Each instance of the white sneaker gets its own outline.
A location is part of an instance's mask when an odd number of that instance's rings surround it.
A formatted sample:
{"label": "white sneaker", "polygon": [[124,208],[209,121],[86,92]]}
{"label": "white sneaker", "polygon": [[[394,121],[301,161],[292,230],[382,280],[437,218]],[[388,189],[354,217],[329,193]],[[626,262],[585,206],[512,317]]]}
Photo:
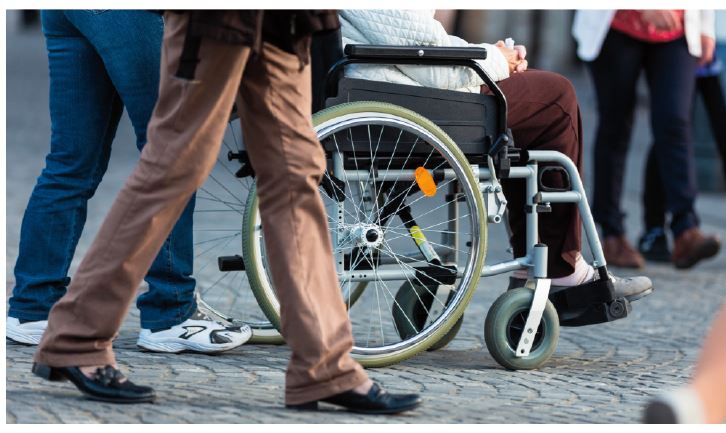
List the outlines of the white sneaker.
{"label": "white sneaker", "polygon": [[227,327],[213,320],[198,310],[193,316],[181,324],[165,329],[154,332],[149,329],[142,329],[137,340],[137,346],[155,352],[177,353],[185,351],[204,353],[214,353],[229,350],[240,346],[249,340],[252,334],[251,328],[246,325],[239,327]]}
{"label": "white sneaker", "polygon": [[[627,277],[618,277],[609,272],[609,276],[613,284],[615,297],[624,297],[632,302],[642,298],[652,293],[653,289],[652,281],[647,277],[643,276]],[[514,277],[510,277],[510,281],[508,290],[524,286],[526,279]],[[561,286],[553,284],[550,289],[550,293],[554,293],[564,289],[569,288],[569,286]],[[597,271],[591,279],[582,283],[585,284],[594,281],[599,280],[599,275]]]}
{"label": "white sneaker", "polygon": [[6,337],[11,340],[19,343],[31,345],[38,345],[47,326],[47,320],[37,321],[30,321],[21,323],[19,319],[11,317],[7,317],[6,326]]}

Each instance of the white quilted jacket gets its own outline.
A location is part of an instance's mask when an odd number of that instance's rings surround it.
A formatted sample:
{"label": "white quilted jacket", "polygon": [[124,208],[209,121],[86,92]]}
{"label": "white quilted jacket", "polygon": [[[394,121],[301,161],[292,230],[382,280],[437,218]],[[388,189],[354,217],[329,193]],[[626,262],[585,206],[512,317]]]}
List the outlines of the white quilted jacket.
{"label": "white quilted jacket", "polygon": [[[498,48],[489,44],[471,44],[456,36],[448,35],[441,23],[434,19],[434,10],[340,10],[340,16],[343,44],[372,44],[377,45],[483,47],[487,49],[487,59],[478,61],[490,77],[496,82],[509,77],[509,68],[506,59]],[[473,70],[463,67],[390,66],[366,65],[351,65],[346,68],[346,76],[365,79],[453,90],[467,91],[478,93],[483,82]]]}

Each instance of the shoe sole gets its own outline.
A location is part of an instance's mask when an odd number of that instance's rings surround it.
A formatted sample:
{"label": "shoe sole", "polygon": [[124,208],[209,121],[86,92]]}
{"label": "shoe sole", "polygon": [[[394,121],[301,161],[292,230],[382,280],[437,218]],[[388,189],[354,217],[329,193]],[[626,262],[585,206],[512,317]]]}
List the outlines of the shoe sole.
{"label": "shoe sole", "polygon": [[221,347],[218,346],[212,347],[200,345],[193,345],[174,343],[137,343],[137,347],[138,347],[147,351],[159,353],[196,353],[211,354],[224,352],[243,345],[244,343]]}
{"label": "shoe sole", "polygon": [[154,403],[156,399],[156,396],[147,397],[143,398],[135,399],[116,399],[100,397],[85,393],[81,391],[85,398],[89,400],[119,404],[126,404],[149,403]]}
{"label": "shoe sole", "polygon": [[[392,409],[368,410],[351,408],[330,403],[322,402],[342,409],[346,411],[360,414],[377,415],[392,415],[412,410],[420,406],[422,402],[419,402],[402,408]],[[319,411],[318,401],[297,405],[286,405],[287,409],[302,411]]]}
{"label": "shoe sole", "polygon": [[162,353],[183,353],[181,352],[193,353],[212,354],[224,352],[241,346],[248,342],[252,336],[250,332],[245,340],[240,343],[232,343],[225,345],[215,344],[217,345],[206,345],[189,342],[183,343],[167,341],[146,341],[137,340],[137,347],[153,352]]}
{"label": "shoe sole", "polygon": [[415,404],[407,406],[403,408],[399,408],[395,410],[386,409],[378,410],[359,410],[351,408],[343,408],[348,411],[360,414],[377,415],[392,415],[401,413],[413,410],[420,406],[421,402]]}
{"label": "shoe sole", "polygon": [[20,344],[36,346],[39,345],[41,339],[43,334],[43,330],[38,333],[23,333],[17,332],[9,327],[6,331],[6,338],[12,341]]}
{"label": "shoe sole", "polygon": [[691,259],[686,261],[676,262],[674,263],[676,268],[681,269],[687,269],[692,267],[702,260],[710,258],[718,254],[721,246],[720,242],[711,242],[699,248]]}
{"label": "shoe sole", "polygon": [[91,400],[121,404],[152,403],[156,400],[156,395],[155,395],[133,399],[120,399],[108,398],[87,393],[79,388],[72,380],[56,369],[46,365],[34,363],[32,367],[32,373],[48,381],[57,382],[69,381],[75,385],[85,398]]}
{"label": "shoe sole", "polygon": [[652,287],[640,293],[624,297],[628,300],[628,301],[633,302],[645,297],[651,294],[654,290]]}

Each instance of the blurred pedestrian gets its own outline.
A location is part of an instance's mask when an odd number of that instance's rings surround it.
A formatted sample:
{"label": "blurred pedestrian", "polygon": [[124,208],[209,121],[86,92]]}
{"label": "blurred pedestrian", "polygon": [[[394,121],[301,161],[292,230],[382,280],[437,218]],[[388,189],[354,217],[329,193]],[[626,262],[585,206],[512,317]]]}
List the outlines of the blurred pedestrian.
{"label": "blurred pedestrian", "polygon": [[[22,220],[18,258],[14,270],[16,283],[9,301],[6,336],[15,342],[37,345],[46,329],[49,310],[65,293],[70,281],[68,271],[86,220],[87,202],[94,194],[108,166],[112,144],[124,106],[133,125],[138,149],[142,149],[146,143],[148,123],[158,95],[163,19],[158,13],[128,10],[43,10],[42,25],[47,47],[50,82],[49,100],[51,124],[50,153],[31,195]],[[245,343],[251,336],[250,327],[228,328],[199,312],[195,299],[195,281],[192,277],[193,261],[192,225],[194,200],[192,196],[170,235],[153,253],[158,253],[145,277],[150,289],[137,298],[141,327],[137,345],[145,349],[158,352],[175,352],[188,351],[210,353],[232,349]]]}
{"label": "blurred pedestrian", "polygon": [[[651,146],[648,156],[644,179],[644,192],[642,197],[644,212],[644,233],[640,238],[638,246],[639,250],[647,260],[659,262],[671,262],[671,255],[665,230],[666,216],[666,198],[658,167],[655,147]],[[720,59],[715,56],[711,62],[698,68],[696,75],[696,89],[704,104],[712,133],[721,157],[721,164],[723,171],[723,178],[726,179],[726,121],[726,104],[720,80],[720,75],[723,67]]]}
{"label": "blurred pedestrian", "polygon": [[695,84],[694,75],[697,64],[711,61],[714,45],[714,14],[712,10],[587,10],[577,12],[572,32],[579,43],[578,55],[589,64],[598,100],[599,122],[595,147],[593,216],[604,232],[603,250],[608,263],[616,266],[638,268],[645,266],[643,257],[626,238],[620,199],[624,181],[625,159],[630,139],[636,95],[636,85],[640,74],[644,69],[649,89],[651,125],[656,156],[666,194],[666,206],[672,217],[670,227],[675,240],[672,261],[680,268],[690,267],[702,260],[715,255],[720,247],[718,236],[703,234],[694,206],[697,193],[691,131],[691,106]]}
{"label": "blurred pedestrian", "polygon": [[256,173],[257,191],[271,275],[281,306],[281,332],[292,352],[286,375],[285,404],[291,408],[316,411],[320,400],[355,411],[380,414],[408,411],[421,404],[418,394],[389,394],[371,381],[349,354],[353,344],[351,327],[334,267],[329,229],[318,186],[326,167],[326,157],[311,125],[310,35],[338,28],[337,15],[330,11],[209,11],[166,12],[159,98],[149,125],[149,140],[134,171],[121,190],[67,292],[50,313],[48,328],[36,353],[33,372],[49,380],[68,378],[90,398],[122,403],[154,401],[156,393],[149,387],[134,385],[118,372],[111,343],[123,320],[134,291],[193,192],[202,184],[214,166],[232,105],[237,100],[246,149]]}
{"label": "blurred pedestrian", "polygon": [[38,27],[39,21],[39,10],[20,10],[20,22],[23,29],[34,29]]}
{"label": "blurred pedestrian", "polygon": [[705,342],[697,364],[695,374],[690,384],[660,396],[653,400],[646,406],[644,414],[644,422],[653,424],[670,423],[721,423],[726,422],[726,379],[726,303],[724,303],[714,322]]}

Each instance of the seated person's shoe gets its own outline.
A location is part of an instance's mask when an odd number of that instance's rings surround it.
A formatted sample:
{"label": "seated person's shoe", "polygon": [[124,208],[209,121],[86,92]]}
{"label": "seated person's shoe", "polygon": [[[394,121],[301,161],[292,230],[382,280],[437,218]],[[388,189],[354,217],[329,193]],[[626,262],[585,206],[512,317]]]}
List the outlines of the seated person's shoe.
{"label": "seated person's shoe", "polygon": [[721,245],[721,241],[719,237],[715,235],[706,235],[701,232],[699,228],[693,227],[683,232],[675,239],[672,260],[676,268],[684,269],[692,267],[700,261],[715,256],[719,252]]}
{"label": "seated person's shoe", "polygon": [[[631,302],[642,298],[652,293],[653,289],[652,281],[648,277],[640,276],[623,278],[615,276],[611,273],[609,273],[610,278],[613,283],[614,293],[616,298],[624,297]],[[525,286],[526,280],[514,277],[510,277],[509,290]],[[564,286],[552,285],[550,288],[550,293],[554,293],[572,286]],[[589,282],[599,280],[599,274],[596,272],[593,278],[587,281],[580,283],[585,284]]]}
{"label": "seated person's shoe", "polygon": [[50,381],[58,381],[69,380],[88,398],[101,401],[115,403],[136,403],[153,402],[156,396],[154,391],[151,387],[134,385],[120,371],[109,365],[102,368],[98,368],[91,378],[87,377],[78,367],[53,367],[42,364],[34,363],[32,369],[34,374]]}
{"label": "seated person's shoe", "polygon": [[[378,384],[374,383],[367,394],[360,394],[353,391],[348,391],[320,400],[320,401],[342,407],[349,411],[354,412],[368,414],[396,414],[414,409],[421,404],[421,397],[417,394],[391,394],[382,389]],[[287,408],[301,410],[318,410],[318,401],[314,401],[298,405],[287,405]]]}
{"label": "seated person's shoe", "polygon": [[669,263],[671,260],[671,253],[668,247],[668,240],[665,232],[660,226],[649,230],[639,239],[638,246],[638,250],[646,260],[654,262],[660,262]]}
{"label": "seated person's shoe", "polygon": [[604,238],[602,243],[603,249],[603,253],[608,264],[613,266],[625,268],[641,268],[645,266],[645,261],[642,255],[636,250],[632,246],[624,235],[619,236],[609,236]]}
{"label": "seated person's shoe", "polygon": [[182,352],[213,353],[225,351],[241,346],[251,338],[252,332],[250,327],[246,325],[238,327],[227,327],[213,320],[198,310],[193,316],[178,325],[163,329],[142,329],[137,340],[137,346],[147,350],[156,352],[177,353]]}
{"label": "seated person's shoe", "polygon": [[17,318],[8,316],[6,324],[6,338],[18,343],[30,345],[38,345],[47,326],[47,320],[37,321],[22,321]]}

